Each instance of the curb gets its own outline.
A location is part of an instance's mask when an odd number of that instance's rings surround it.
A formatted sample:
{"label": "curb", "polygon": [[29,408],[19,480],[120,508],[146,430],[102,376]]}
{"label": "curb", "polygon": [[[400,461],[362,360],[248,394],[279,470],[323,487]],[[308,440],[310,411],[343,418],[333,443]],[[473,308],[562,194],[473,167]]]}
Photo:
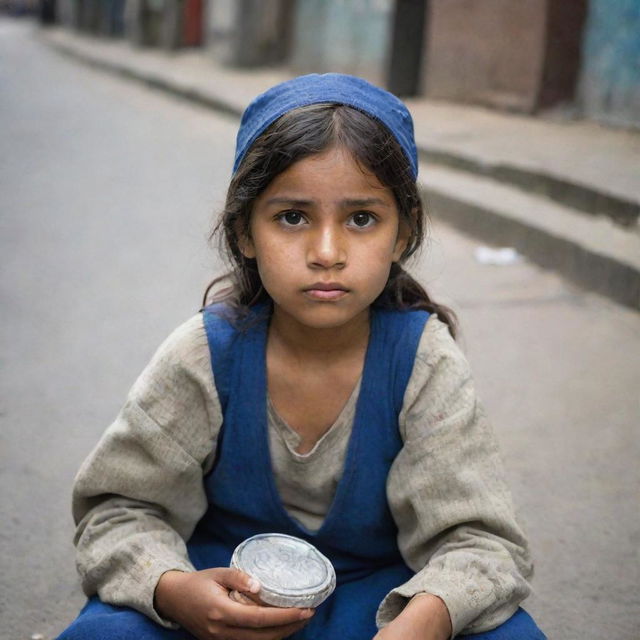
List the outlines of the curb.
{"label": "curb", "polygon": [[443,149],[422,149],[418,150],[421,157],[428,162],[479,175],[543,196],[564,205],[592,215],[605,215],[623,227],[631,228],[638,224],[640,217],[640,204],[623,198],[607,194],[579,183],[563,178],[556,177],[544,172],[533,169],[522,169],[512,165],[488,163],[471,157],[452,153]]}
{"label": "curb", "polygon": [[150,88],[162,91],[225,114],[240,118],[244,109],[227,101],[212,96],[188,87],[181,87],[167,79],[161,77],[143,73],[138,70],[109,61],[79,53],[71,47],[67,47],[56,42],[43,38],[46,44],[57,52],[92,68],[142,83]]}
{"label": "curb", "polygon": [[594,251],[544,229],[532,226],[488,208],[466,202],[422,184],[422,191],[433,216],[482,241],[499,246],[511,246],[541,267],[554,270],[571,282],[583,288],[600,294],[618,303],[636,310],[640,310],[640,271],[632,266],[614,258]]}

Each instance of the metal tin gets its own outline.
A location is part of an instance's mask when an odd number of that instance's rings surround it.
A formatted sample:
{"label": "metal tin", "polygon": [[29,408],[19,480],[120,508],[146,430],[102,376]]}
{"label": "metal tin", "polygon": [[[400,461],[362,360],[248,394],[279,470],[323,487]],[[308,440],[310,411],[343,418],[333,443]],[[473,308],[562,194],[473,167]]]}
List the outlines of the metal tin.
{"label": "metal tin", "polygon": [[311,544],[299,538],[282,534],[270,533],[257,535],[243,541],[234,551],[231,561],[231,567],[236,568],[257,579],[261,585],[261,590],[257,595],[263,603],[278,607],[286,607],[315,608],[332,593],[336,585],[335,571],[330,561]]}

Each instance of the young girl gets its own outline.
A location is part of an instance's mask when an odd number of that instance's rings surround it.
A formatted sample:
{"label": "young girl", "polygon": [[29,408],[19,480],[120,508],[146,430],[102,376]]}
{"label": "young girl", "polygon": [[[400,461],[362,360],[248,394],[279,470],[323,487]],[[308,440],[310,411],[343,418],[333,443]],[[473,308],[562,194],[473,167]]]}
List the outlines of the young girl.
{"label": "young girl", "polygon": [[[90,601],[60,640],[225,639],[443,640],[464,633],[475,639],[539,640],[545,637],[518,604],[528,595],[531,566],[525,539],[515,520],[494,437],[476,398],[467,363],[455,343],[453,314],[437,304],[400,266],[421,245],[426,220],[416,184],[417,160],[411,116],[398,98],[360,79],[342,74],[313,75],[284,82],[261,95],[246,109],[238,134],[235,167],[219,227],[234,269],[209,287],[202,310],[170,335],[135,384],[123,409],[77,474],[73,499],[79,572]],[[249,597],[261,588],[250,576],[228,568],[233,548],[249,536],[275,531],[307,539],[334,562],[338,588],[316,611],[256,605]]]}

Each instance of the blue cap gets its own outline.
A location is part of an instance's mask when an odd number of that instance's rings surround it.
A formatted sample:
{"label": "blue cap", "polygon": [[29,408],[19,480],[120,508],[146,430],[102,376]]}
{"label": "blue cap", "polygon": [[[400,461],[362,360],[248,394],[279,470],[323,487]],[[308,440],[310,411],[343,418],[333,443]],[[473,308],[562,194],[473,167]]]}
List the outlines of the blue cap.
{"label": "blue cap", "polygon": [[233,169],[234,174],[252,144],[265,129],[284,114],[298,107],[321,103],[335,103],[351,106],[375,118],[384,124],[397,140],[409,160],[415,178],[418,172],[418,161],[411,115],[403,102],[389,92],[373,85],[361,78],[349,75],[334,73],[302,75],[277,85],[256,97],[244,111],[237,136],[235,160]]}

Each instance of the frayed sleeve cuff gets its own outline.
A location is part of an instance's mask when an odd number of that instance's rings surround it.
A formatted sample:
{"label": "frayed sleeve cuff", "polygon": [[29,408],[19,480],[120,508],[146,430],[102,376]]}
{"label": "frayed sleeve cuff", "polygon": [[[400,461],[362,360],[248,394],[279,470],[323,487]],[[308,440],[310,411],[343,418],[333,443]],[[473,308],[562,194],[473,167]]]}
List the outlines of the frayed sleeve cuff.
{"label": "frayed sleeve cuff", "polygon": [[98,591],[99,598],[104,601],[119,606],[129,607],[145,615],[156,623],[166,628],[177,629],[179,625],[160,616],[154,608],[154,595],[157,584],[161,576],[168,571],[175,570],[185,572],[192,572],[196,570],[191,563],[179,557],[160,557],[150,554],[142,554],[136,561],[134,565],[127,568],[126,576],[116,584],[111,583]]}
{"label": "frayed sleeve cuff", "polygon": [[[397,617],[412,598],[417,595],[427,593],[437,596],[445,603],[450,616],[452,627],[452,639],[463,632],[477,632],[497,627],[514,614],[518,608],[519,602],[505,603],[496,610],[493,589],[486,585],[473,585],[468,580],[456,581],[435,572],[431,573],[427,570],[416,574],[408,581],[390,592],[382,601],[377,611],[376,622],[378,628],[384,627]],[[489,611],[493,611],[491,615],[487,615]]]}

